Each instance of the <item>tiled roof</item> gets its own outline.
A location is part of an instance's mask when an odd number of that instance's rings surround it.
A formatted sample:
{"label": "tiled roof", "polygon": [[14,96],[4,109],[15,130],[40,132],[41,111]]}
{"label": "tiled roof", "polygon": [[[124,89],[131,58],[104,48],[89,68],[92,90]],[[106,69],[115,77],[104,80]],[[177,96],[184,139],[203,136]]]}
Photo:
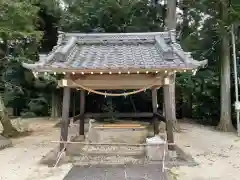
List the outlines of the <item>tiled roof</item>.
{"label": "tiled roof", "polygon": [[137,33],[115,34],[87,34],[73,33],[61,34],[59,37],[58,43],[48,55],[41,55],[39,62],[32,64],[23,64],[24,67],[37,71],[54,71],[59,72],[64,71],[105,70],[124,70],[141,69],[146,70],[177,69],[194,69],[206,64],[206,62],[200,62],[192,59],[189,53],[184,52],[179,44],[170,40],[169,32],[160,32],[158,33]]}

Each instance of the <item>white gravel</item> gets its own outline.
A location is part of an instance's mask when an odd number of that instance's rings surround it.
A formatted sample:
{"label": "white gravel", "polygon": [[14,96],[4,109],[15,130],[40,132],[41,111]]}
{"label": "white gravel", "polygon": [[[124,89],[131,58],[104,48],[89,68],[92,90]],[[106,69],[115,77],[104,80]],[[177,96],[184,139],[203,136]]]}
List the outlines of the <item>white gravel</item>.
{"label": "white gravel", "polygon": [[186,124],[181,124],[181,128],[186,129],[181,133],[175,134],[176,143],[187,153],[191,154],[197,163],[200,165],[195,167],[190,167],[184,166],[177,169],[171,170],[175,173],[179,180],[240,180],[240,138],[238,138],[236,134],[232,133],[225,133],[216,131],[211,128],[198,125]]}
{"label": "white gravel", "polygon": [[62,179],[68,172],[71,168],[71,165],[65,165],[58,168],[49,168],[46,166],[40,165],[39,162],[44,155],[45,155],[57,145],[49,142],[51,141],[59,139],[59,131],[57,128],[53,128],[53,125],[57,123],[49,120],[39,119],[30,119],[28,120],[24,120],[22,124],[29,124],[27,128],[34,130],[34,132],[31,136],[19,138],[17,139],[13,139],[13,147],[5,149],[0,151],[0,160],[1,164],[0,173],[0,180],[58,180]]}
{"label": "white gravel", "polygon": [[[182,133],[175,134],[176,143],[187,153],[191,154],[198,164],[200,165],[195,167],[181,166],[183,167],[171,169],[179,180],[238,180],[240,176],[240,139],[234,133],[223,133],[215,131],[210,128],[197,125],[185,124],[181,124],[181,128],[184,129]],[[40,159],[57,145],[49,142],[51,141],[59,139],[59,129],[52,126],[57,122],[54,121],[39,119],[28,120],[29,128],[33,129],[34,133],[30,136],[17,139],[13,139],[14,146],[0,151],[0,160],[1,164],[0,173],[0,180],[61,180],[68,172],[73,165],[69,164],[63,165],[55,169],[44,166],[39,164]]]}

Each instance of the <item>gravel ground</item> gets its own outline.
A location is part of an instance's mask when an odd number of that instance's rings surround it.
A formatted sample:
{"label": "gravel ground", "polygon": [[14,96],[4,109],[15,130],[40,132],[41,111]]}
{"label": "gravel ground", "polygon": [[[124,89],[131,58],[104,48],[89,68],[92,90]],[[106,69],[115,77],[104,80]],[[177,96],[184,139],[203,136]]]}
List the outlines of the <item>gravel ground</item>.
{"label": "gravel ground", "polygon": [[[179,180],[238,180],[240,176],[240,139],[234,133],[223,133],[215,131],[210,128],[202,126],[189,124],[181,124],[183,132],[174,134],[177,145],[187,153],[192,155],[195,160],[199,165],[194,167],[184,166],[177,168],[173,168],[171,171],[174,176]],[[39,119],[32,119],[21,121],[23,124],[26,123],[28,128],[32,129],[34,132],[29,136],[16,139],[12,139],[13,147],[1,150],[0,153],[1,166],[0,171],[0,180],[60,180],[64,178],[72,168],[72,164],[66,164],[56,168],[50,168],[39,164],[39,162],[42,158],[44,156],[53,149],[56,148],[56,144],[50,142],[59,139],[59,129],[52,127],[57,123],[54,121]]]}
{"label": "gravel ground", "polygon": [[[18,138],[19,139],[12,139],[13,147],[1,150],[0,153],[1,168],[0,169],[0,180],[60,180],[64,178],[64,177],[72,167],[72,165],[67,164],[58,168],[47,168],[49,167],[39,165],[39,162],[44,155],[45,155],[57,145],[49,141],[60,139],[59,138],[59,131],[57,128],[53,128],[56,122],[44,119],[37,119],[28,119],[21,121],[21,125],[26,129],[30,129],[34,131],[30,136]],[[18,123],[14,119],[13,124],[15,125]]]}
{"label": "gravel ground", "polygon": [[12,146],[12,144],[11,140],[8,139],[0,135],[0,150],[8,147]]}
{"label": "gravel ground", "polygon": [[178,145],[184,152],[192,155],[192,156],[199,165],[193,167],[183,166],[172,170],[178,179],[179,180],[240,180],[240,138],[236,134],[232,133],[228,133],[220,132],[216,131],[209,127],[185,123],[180,125],[184,129],[182,133],[175,134],[175,139]]}

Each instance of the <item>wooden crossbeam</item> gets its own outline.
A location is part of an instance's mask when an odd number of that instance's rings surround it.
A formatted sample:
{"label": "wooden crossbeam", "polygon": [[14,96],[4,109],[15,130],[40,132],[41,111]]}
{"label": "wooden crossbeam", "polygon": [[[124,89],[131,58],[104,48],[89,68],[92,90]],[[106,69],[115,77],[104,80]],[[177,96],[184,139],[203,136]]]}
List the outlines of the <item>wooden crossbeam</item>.
{"label": "wooden crossbeam", "polygon": [[[153,113],[151,112],[139,112],[137,113],[117,113],[116,112],[115,117],[120,118],[141,118],[139,117],[146,118],[153,117]],[[105,118],[112,117],[112,114],[110,113],[85,113],[84,116],[86,118]],[[79,119],[80,119],[81,115],[79,115],[81,114],[77,115],[72,119],[75,121]]]}
{"label": "wooden crossbeam", "polygon": [[104,125],[100,125],[93,127],[96,129],[143,129],[146,127],[140,124],[106,124]]}

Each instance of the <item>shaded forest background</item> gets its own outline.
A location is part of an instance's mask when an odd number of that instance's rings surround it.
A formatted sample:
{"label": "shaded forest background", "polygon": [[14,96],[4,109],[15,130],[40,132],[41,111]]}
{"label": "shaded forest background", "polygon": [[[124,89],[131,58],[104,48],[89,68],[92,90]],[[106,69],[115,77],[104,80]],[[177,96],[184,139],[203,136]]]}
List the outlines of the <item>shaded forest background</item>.
{"label": "shaded forest background", "polygon": [[[41,116],[50,116],[56,114],[60,115],[62,93],[61,89],[57,88],[57,81],[58,77],[42,74],[37,78],[29,71],[21,67],[21,62],[29,62],[38,61],[38,53],[49,53],[57,43],[58,31],[71,32],[144,32],[163,31],[165,26],[166,9],[166,5],[157,1],[141,0],[142,1],[132,0],[64,0],[64,3],[54,0],[11,0],[11,4],[6,0],[0,0],[0,15],[5,13],[4,16],[0,16],[0,79],[0,87],[1,95],[7,108],[12,108],[14,116],[30,117]],[[240,16],[240,3],[235,0],[230,1],[222,0],[182,0],[177,5],[179,10],[178,14],[177,37],[185,51],[190,51],[196,60],[201,60],[208,59],[208,65],[206,68],[199,70],[195,76],[190,73],[177,74],[176,83],[176,100],[177,118],[187,117],[203,124],[213,125],[217,125],[220,120],[221,100],[220,96],[221,58],[223,32],[230,38],[231,23],[235,23],[237,49],[240,49],[240,32],[238,27]],[[146,92],[127,97],[107,98],[93,94],[87,94],[87,105],[86,110],[89,112],[116,111],[121,112],[151,112],[151,91]],[[80,92],[76,90],[72,90],[71,109],[71,115],[79,114]],[[235,102],[233,74],[231,72],[231,79],[230,83],[232,91],[231,101]],[[161,90],[159,89],[158,100],[160,107],[163,101]],[[227,18],[224,20],[222,16],[224,6],[226,6]],[[232,102],[232,114],[233,124],[236,124],[235,120],[234,107]],[[231,59],[232,45],[226,46],[230,51]],[[239,62],[238,60],[238,71],[240,71]],[[12,24],[8,21],[12,20]]]}

